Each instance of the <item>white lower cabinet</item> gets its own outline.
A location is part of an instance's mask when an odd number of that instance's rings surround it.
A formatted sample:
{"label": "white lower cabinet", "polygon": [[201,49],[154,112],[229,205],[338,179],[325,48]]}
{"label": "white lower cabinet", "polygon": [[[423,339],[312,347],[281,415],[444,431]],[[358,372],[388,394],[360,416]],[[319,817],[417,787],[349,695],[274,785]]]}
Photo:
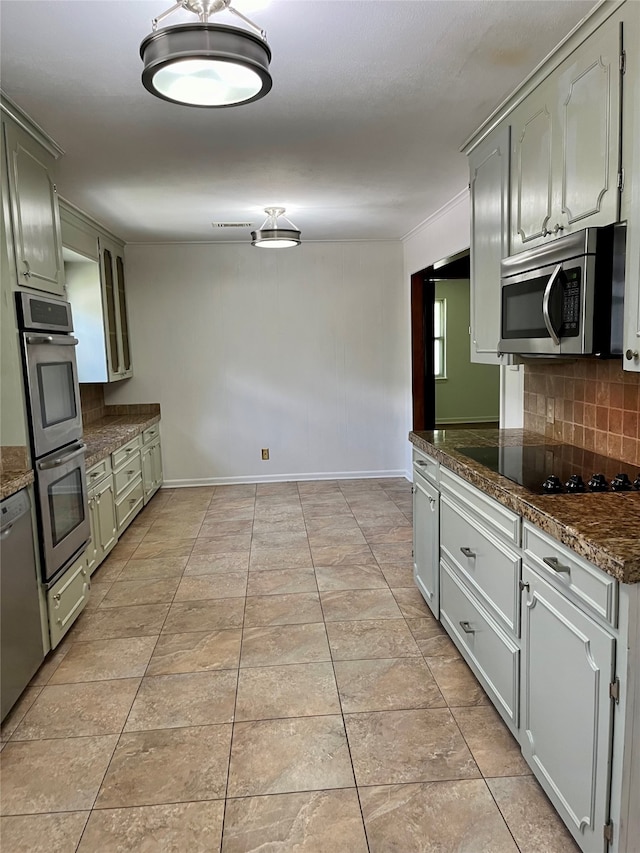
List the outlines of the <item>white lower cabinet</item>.
{"label": "white lower cabinet", "polygon": [[640,585],[620,582],[428,456],[414,449],[414,570],[416,583],[431,608],[437,600],[440,620],[520,745],[524,757],[583,853],[638,853],[640,849],[640,624]]}
{"label": "white lower cabinet", "polygon": [[91,540],[86,553],[88,567],[91,575],[117,542],[117,527],[115,507],[115,499],[113,479],[110,471],[108,477],[91,488],[88,494],[91,529]]}
{"label": "white lower cabinet", "polygon": [[522,719],[520,741],[523,754],[539,781],[583,851],[604,851],[603,830],[609,819],[608,796],[612,748],[613,704],[609,690],[614,678],[616,639],[540,576],[536,570],[525,563],[523,570],[523,610],[521,696]]}
{"label": "white lower cabinet", "polygon": [[142,459],[142,472],[144,495],[145,506],[162,484],[163,475],[161,449],[159,430],[159,425],[157,424],[143,431],[142,438],[143,445],[141,453]]}
{"label": "white lower cabinet", "polygon": [[79,559],[68,568],[62,576],[47,592],[47,600],[51,648],[55,649],[87,603],[90,587],[89,571],[87,567],[84,553]]}
{"label": "white lower cabinet", "polygon": [[115,493],[115,503],[117,530],[120,535],[142,507],[144,502],[144,494],[142,474],[141,439],[139,435],[111,455]]}
{"label": "white lower cabinet", "polygon": [[441,617],[442,623],[473,670],[512,732],[517,732],[519,703],[518,691],[519,663],[520,650],[518,644],[504,632],[478,599],[469,590],[464,580],[443,561],[441,565]]}
{"label": "white lower cabinet", "polygon": [[413,511],[414,538],[413,549],[414,579],[427,604],[437,618],[439,616],[439,492],[426,478],[419,473],[419,469],[414,466]]}

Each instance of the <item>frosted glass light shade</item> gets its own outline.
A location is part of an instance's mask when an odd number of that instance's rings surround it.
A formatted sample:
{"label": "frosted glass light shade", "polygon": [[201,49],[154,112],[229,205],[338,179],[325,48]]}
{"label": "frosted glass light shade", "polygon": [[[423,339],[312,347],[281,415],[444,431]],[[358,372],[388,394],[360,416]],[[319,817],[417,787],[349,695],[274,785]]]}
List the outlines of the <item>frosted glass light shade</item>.
{"label": "frosted glass light shade", "polygon": [[164,28],[149,35],[141,44],[140,53],[145,65],[142,76],[143,85],[155,96],[175,103],[200,107],[226,107],[258,100],[270,91],[272,83],[269,67],[271,52],[267,43],[256,35],[240,28],[203,23],[193,23]]}

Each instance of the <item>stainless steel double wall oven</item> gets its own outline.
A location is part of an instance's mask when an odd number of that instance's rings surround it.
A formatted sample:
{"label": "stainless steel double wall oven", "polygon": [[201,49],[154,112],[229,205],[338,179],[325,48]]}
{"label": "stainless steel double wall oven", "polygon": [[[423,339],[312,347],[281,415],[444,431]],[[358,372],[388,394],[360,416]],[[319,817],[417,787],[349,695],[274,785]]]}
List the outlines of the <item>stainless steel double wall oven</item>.
{"label": "stainless steel double wall oven", "polygon": [[86,548],[90,535],[85,469],[85,446],[82,440],[82,421],[75,349],[78,342],[72,335],[73,328],[70,303],[51,297],[22,292],[16,294],[29,418],[32,456],[35,473],[43,582],[50,587],[59,576]]}

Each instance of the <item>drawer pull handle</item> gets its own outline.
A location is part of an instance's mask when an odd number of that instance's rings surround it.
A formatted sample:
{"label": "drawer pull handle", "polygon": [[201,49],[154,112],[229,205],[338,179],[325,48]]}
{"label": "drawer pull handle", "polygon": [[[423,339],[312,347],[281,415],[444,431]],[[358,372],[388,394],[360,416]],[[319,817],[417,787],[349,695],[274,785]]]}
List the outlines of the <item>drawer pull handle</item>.
{"label": "drawer pull handle", "polygon": [[476,557],[476,553],[469,548],[467,547],[461,547],[460,550],[465,557],[470,558],[474,558]]}
{"label": "drawer pull handle", "polygon": [[562,564],[559,561],[556,557],[544,557],[543,560],[544,563],[553,570],[559,573],[570,573],[570,567]]}
{"label": "drawer pull handle", "polygon": [[136,471],[135,469],[131,469],[124,472],[128,475],[131,475],[135,473],[136,473]]}
{"label": "drawer pull handle", "polygon": [[99,476],[101,472],[93,472],[95,473],[91,473],[90,478],[93,479]]}
{"label": "drawer pull handle", "polygon": [[469,622],[470,621],[462,620],[459,623],[463,630],[466,634],[474,634],[476,630],[472,628]]}
{"label": "drawer pull handle", "polygon": [[520,591],[524,591],[525,590],[529,591],[530,587],[529,583],[521,580],[519,580],[519,585]]}

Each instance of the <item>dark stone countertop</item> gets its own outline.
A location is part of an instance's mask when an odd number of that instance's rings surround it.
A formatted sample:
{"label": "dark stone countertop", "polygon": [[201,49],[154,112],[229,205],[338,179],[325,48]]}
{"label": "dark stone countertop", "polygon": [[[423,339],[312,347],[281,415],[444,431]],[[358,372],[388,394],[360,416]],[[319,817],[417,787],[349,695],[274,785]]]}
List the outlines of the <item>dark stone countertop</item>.
{"label": "dark stone countertop", "polygon": [[556,539],[621,582],[628,583],[640,583],[640,492],[609,492],[597,494],[588,493],[580,495],[538,495],[487,468],[458,452],[458,448],[473,446],[503,446],[524,444],[557,443],[538,434],[519,429],[455,430],[446,429],[427,432],[411,432],[408,437],[412,444],[438,461],[445,467]]}
{"label": "dark stone countertop", "polygon": [[83,439],[87,447],[86,458],[86,467],[89,468],[101,461],[152,425],[160,421],[160,411],[152,413],[109,415],[83,427]]}

